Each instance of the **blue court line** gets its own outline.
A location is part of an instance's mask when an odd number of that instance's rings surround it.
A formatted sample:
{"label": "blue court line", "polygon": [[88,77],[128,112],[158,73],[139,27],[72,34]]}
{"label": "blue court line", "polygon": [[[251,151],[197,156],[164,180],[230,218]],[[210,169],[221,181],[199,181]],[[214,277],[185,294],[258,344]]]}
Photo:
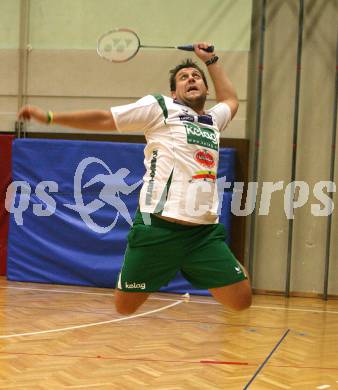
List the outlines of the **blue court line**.
{"label": "blue court line", "polygon": [[272,350],[264,361],[256,371],[253,376],[243,389],[244,390],[248,389],[251,384],[260,372],[264,367],[271,357],[276,350],[286,337],[290,331],[290,329],[288,329],[281,338]]}

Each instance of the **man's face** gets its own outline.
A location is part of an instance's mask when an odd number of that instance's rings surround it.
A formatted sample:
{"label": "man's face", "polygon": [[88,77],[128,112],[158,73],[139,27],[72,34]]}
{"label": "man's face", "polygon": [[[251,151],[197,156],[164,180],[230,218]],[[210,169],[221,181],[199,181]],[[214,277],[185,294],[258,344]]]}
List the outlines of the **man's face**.
{"label": "man's face", "polygon": [[176,90],[172,92],[172,97],[176,99],[190,107],[198,111],[203,109],[208,92],[207,88],[203,80],[201,73],[197,69],[193,68],[182,68],[176,75]]}

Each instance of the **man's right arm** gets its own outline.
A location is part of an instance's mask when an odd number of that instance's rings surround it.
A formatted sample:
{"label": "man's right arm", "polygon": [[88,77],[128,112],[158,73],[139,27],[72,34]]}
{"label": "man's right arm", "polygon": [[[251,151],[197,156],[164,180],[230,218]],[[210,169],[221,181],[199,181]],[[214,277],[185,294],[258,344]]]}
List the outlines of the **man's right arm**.
{"label": "man's right arm", "polygon": [[[234,117],[238,109],[238,99],[237,94],[234,87],[226,74],[224,69],[222,65],[217,61],[217,57],[216,60],[207,66],[209,74],[211,78],[215,88],[216,100],[218,103],[222,102],[226,103],[229,107],[231,111],[231,117]],[[204,43],[195,44],[195,54],[205,63],[209,60],[217,56],[213,53],[206,52],[203,48],[206,49],[210,44],[204,42]]]}
{"label": "man's right arm", "polygon": [[18,113],[18,119],[29,120],[34,120],[40,123],[47,124],[57,124],[66,127],[88,130],[111,131],[116,131],[116,126],[114,119],[110,110],[88,110],[69,112],[46,112],[39,108],[40,107],[26,105]]}

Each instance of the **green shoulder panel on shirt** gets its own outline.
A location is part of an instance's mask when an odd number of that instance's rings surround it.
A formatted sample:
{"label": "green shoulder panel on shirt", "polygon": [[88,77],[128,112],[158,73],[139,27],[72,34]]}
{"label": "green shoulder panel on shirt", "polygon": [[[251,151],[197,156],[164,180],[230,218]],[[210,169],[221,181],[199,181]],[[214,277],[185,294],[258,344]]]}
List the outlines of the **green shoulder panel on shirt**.
{"label": "green shoulder panel on shirt", "polygon": [[158,103],[162,110],[163,115],[165,119],[165,122],[168,117],[168,111],[166,106],[165,101],[163,96],[159,94],[153,94],[152,96],[156,99]]}

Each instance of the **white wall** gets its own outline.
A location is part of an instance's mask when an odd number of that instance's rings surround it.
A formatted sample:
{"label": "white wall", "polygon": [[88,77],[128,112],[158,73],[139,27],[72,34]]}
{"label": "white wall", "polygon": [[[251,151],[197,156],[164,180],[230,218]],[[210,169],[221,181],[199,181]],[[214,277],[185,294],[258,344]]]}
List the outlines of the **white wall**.
{"label": "white wall", "polygon": [[[89,108],[106,108],[112,105],[128,103],[149,93],[158,92],[169,94],[168,79],[169,69],[191,54],[173,50],[141,49],[135,58],[125,64],[110,64],[99,58],[96,53],[96,42],[99,35],[115,27],[127,27],[133,29],[138,33],[143,44],[172,46],[203,40],[213,43],[238,91],[241,102],[241,106],[238,114],[227,131],[227,137],[245,138],[245,125],[248,53],[250,42],[251,12],[251,0],[187,0],[183,1],[173,0],[169,2],[164,0],[71,0],[26,0],[27,10],[26,18],[28,25],[25,40],[21,44],[25,49],[28,45],[33,49],[27,53],[26,61],[22,51],[18,50],[20,46],[19,37],[20,1],[2,0],[0,4],[0,25],[6,26],[7,33],[0,38],[0,75],[4,75],[5,82],[0,84],[0,114],[16,111],[23,95],[23,102],[42,105],[45,109],[63,110]],[[13,128],[14,114],[1,115],[0,130],[4,131]],[[40,126],[30,126],[29,131],[47,130]],[[215,102],[213,89],[211,90],[209,106]],[[19,78],[20,73],[24,78],[23,87],[20,91]],[[24,59],[22,69],[19,60],[20,52]],[[52,131],[66,131],[59,127]]]}

